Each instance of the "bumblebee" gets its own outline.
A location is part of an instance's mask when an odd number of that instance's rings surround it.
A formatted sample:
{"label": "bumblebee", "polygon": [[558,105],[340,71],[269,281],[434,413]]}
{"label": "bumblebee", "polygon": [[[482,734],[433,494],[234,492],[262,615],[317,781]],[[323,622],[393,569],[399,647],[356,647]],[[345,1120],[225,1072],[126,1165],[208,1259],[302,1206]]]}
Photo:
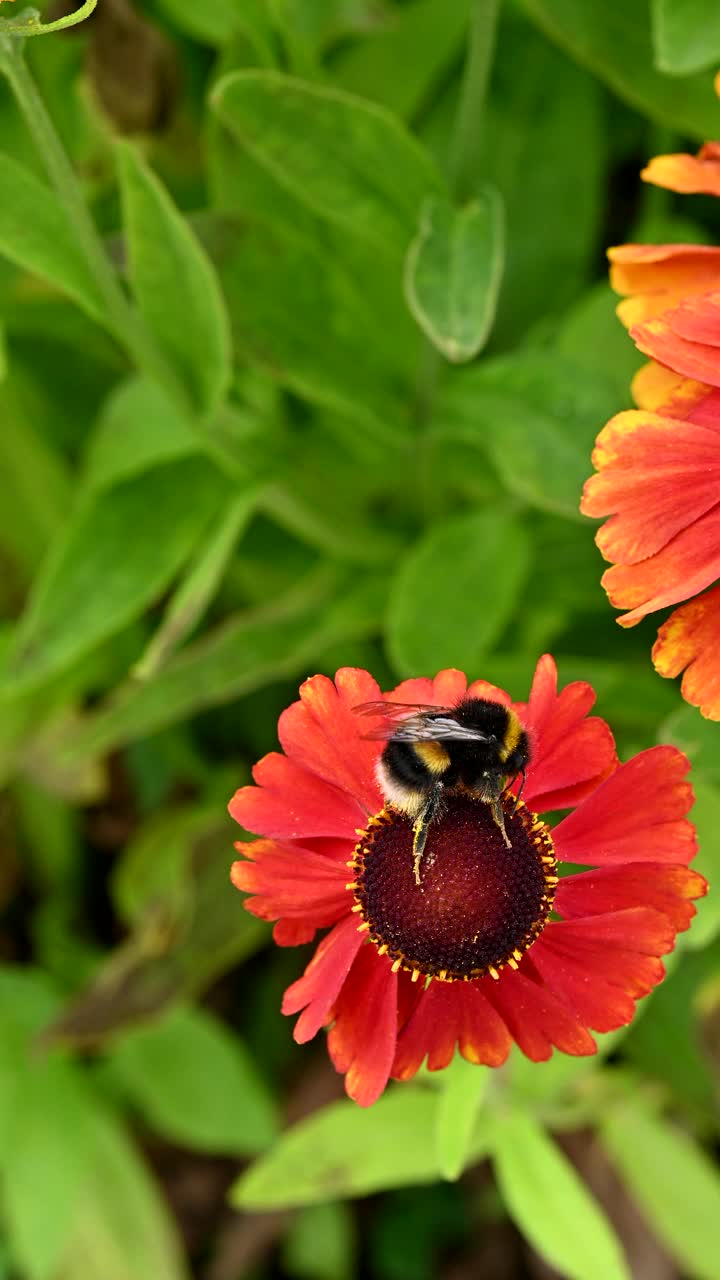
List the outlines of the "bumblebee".
{"label": "bumblebee", "polygon": [[514,711],[500,703],[477,697],[465,697],[452,707],[372,701],[353,708],[358,715],[375,717],[381,722],[363,736],[387,741],[376,768],[377,778],[388,803],[413,818],[414,878],[420,885],[420,866],[431,824],[442,812],[445,796],[463,791],[488,804],[506,845],[510,848],[501,801],[504,790],[519,775],[523,776],[518,799],[525,781],[525,769],[530,759],[529,737]]}

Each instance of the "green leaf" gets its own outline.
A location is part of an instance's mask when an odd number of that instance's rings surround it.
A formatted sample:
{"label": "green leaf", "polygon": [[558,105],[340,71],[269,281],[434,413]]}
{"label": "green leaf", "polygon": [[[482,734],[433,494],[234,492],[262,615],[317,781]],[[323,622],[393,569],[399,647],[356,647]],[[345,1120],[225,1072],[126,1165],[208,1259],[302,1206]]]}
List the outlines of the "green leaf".
{"label": "green leaf", "polygon": [[615,1106],[606,1116],[601,1126],[602,1140],[629,1191],[646,1216],[654,1232],[682,1269],[698,1280],[717,1280],[717,1259],[720,1254],[720,1176],[712,1160],[690,1137],[647,1110],[635,1098],[631,1104]]}
{"label": "green leaf", "polygon": [[574,1168],[551,1139],[529,1113],[516,1110],[498,1115],[492,1125],[493,1160],[502,1197],[515,1223],[537,1251],[568,1280],[630,1280],[630,1274],[618,1242],[607,1220]]}
{"label": "green leaf", "polygon": [[129,273],[132,288],[145,321],[187,391],[191,403],[202,413],[215,410],[225,394],[231,376],[231,353],[229,324],[217,275],[204,250],[158,180],[129,144],[119,143],[118,156],[124,223],[128,243]]}
{"label": "green leaf", "polygon": [[133,681],[120,687],[108,703],[87,716],[70,741],[56,744],[58,753],[68,764],[91,758],[184,719],[202,708],[219,704],[302,671],[328,645],[375,632],[384,603],[385,583],[378,579],[361,580],[352,590],[336,595],[337,577],[332,571],[322,572],[313,582],[298,588],[294,598],[267,608],[228,618],[221,626],[184,649],[154,679],[143,684]]}
{"label": "green leaf", "polygon": [[[397,297],[379,298],[369,286],[377,274],[363,271],[364,263],[353,271],[353,262],[329,249],[326,235],[309,238],[290,228],[263,225],[257,220],[233,220],[233,246],[220,263],[236,344],[274,378],[309,400],[356,419],[362,431],[383,439],[402,439],[406,413],[396,383],[409,380],[414,356],[415,329],[402,301],[398,270]],[[381,325],[386,336],[382,344],[376,340]]]}
{"label": "green leaf", "polygon": [[202,460],[186,460],[156,468],[99,493],[88,495],[71,517],[61,539],[57,541],[35,583],[33,594],[19,628],[15,650],[8,674],[17,686],[36,684],[61,669],[139,615],[169,583],[188,556],[227,491],[219,472]]}
{"label": "green leaf", "polygon": [[182,0],[159,0],[159,6],[162,11],[179,31],[185,32],[193,38],[211,45],[224,45],[236,31],[244,26],[243,10],[254,8],[248,0],[243,0],[242,6],[235,0],[204,0],[201,5],[188,5]]}
{"label": "green leaf", "polygon": [[170,656],[199,621],[215,595],[238,540],[253,514],[258,500],[257,490],[251,490],[230,501],[191,563],[182,581],[173,595],[160,625],[133,670],[136,679],[149,680],[166,664]]}
{"label": "green leaf", "polygon": [[[435,1182],[440,1174],[437,1155],[429,1138],[436,1124],[438,1098],[430,1091],[407,1086],[384,1095],[371,1109],[365,1110],[346,1100],[329,1105],[287,1131],[266,1156],[260,1158],[235,1184],[231,1199],[237,1207],[249,1209],[285,1208],[368,1194],[395,1187]],[[471,1144],[470,1156],[477,1161],[488,1149],[482,1135]]]}
{"label": "green leaf", "polygon": [[[524,0],[525,8],[547,34],[608,84],[612,90],[632,106],[668,128],[702,139],[720,135],[720,109],[714,96],[706,74],[668,78],[654,68],[649,9],[649,0],[605,0],[601,5],[594,0]],[[707,20],[708,8],[705,4],[703,23]]]}
{"label": "green leaf", "polygon": [[85,1280],[92,1275],[107,1280],[137,1280],[141,1276],[156,1280],[189,1280],[189,1273],[183,1260],[180,1241],[167,1204],[123,1130],[110,1114],[96,1107],[92,1114],[92,1162],[82,1198],[68,1226],[70,1235],[58,1274],[64,1280]]}
{"label": "green leaf", "polygon": [[[615,314],[618,298],[606,281],[593,286],[582,295],[557,322],[553,321],[553,347],[561,359],[590,370],[594,376],[599,375],[612,385],[617,401],[617,410],[632,407],[630,384],[643,359]],[[674,236],[657,237],[658,240],[672,240]],[[656,240],[655,236],[647,236],[648,241]]]}
{"label": "green leaf", "polygon": [[378,106],[333,89],[310,85],[275,72],[253,70],[233,73],[220,79],[212,94],[212,104],[227,127],[276,180],[317,213],[371,241],[386,252],[403,253],[412,235],[423,199],[443,186],[429,156],[393,115]]}
{"label": "green leaf", "polygon": [[395,667],[403,676],[427,674],[447,665],[478,674],[482,659],[495,643],[517,604],[530,566],[530,541],[524,529],[508,510],[497,508],[458,517],[432,526],[401,564],[391,590],[387,628],[388,651]]}
{"label": "green leaf", "polygon": [[117,384],[106,399],[89,440],[85,462],[85,481],[89,488],[107,488],[162,463],[185,457],[198,452],[198,438],[191,425],[171,398],[157,383],[139,376],[132,376]]}
{"label": "green leaf", "polygon": [[461,51],[473,0],[456,0],[449,6],[445,0],[416,0],[412,5],[398,7],[388,14],[387,21],[373,26],[362,39],[339,49],[332,61],[333,82],[340,88],[380,103],[403,118],[410,119],[422,105],[445,69]]}
{"label": "green leaf", "polygon": [[720,56],[720,9],[713,4],[708,5],[707,0],[651,0],[653,42],[657,67],[661,71],[676,75],[684,75],[716,64]]}
{"label": "green leaf", "polygon": [[104,304],[92,274],[78,246],[72,225],[64,208],[56,194],[30,172],[6,155],[0,155],[0,253],[27,270],[34,272],[67,294],[94,318],[104,321]]}
{"label": "green leaf", "polygon": [[455,1181],[462,1175],[471,1145],[479,1110],[491,1084],[491,1070],[468,1061],[458,1053],[442,1076],[441,1086],[442,1090],[438,1107],[436,1129],[436,1146],[441,1174],[446,1180]]}
{"label": "green leaf", "polygon": [[582,486],[590,471],[590,455],[598,429],[617,408],[612,385],[602,376],[543,352],[523,352],[483,363],[453,375],[439,395],[430,432],[431,439],[443,442],[455,439],[474,444],[489,456],[508,492],[538,509],[580,520],[579,505]]}
{"label": "green leaf", "polygon": [[253,1154],[269,1146],[277,1133],[274,1103],[241,1040],[216,1019],[201,1009],[177,1008],[152,1025],[131,1032],[116,1044],[106,1064],[110,1080],[134,1103],[154,1131],[180,1145],[215,1154]]}
{"label": "green leaf", "polygon": [[19,577],[30,579],[52,539],[58,536],[71,497],[71,476],[62,455],[22,409],[12,378],[0,386],[0,471],[2,475],[2,525],[0,529],[0,546],[7,555]]}
{"label": "green leaf", "polygon": [[461,363],[472,359],[486,343],[493,322],[504,262],[504,229],[502,200],[495,190],[488,188],[463,209],[454,209],[447,201],[436,199],[428,201],[422,212],[418,235],[409,248],[406,260],[405,291],[410,309],[429,340],[452,362]]}

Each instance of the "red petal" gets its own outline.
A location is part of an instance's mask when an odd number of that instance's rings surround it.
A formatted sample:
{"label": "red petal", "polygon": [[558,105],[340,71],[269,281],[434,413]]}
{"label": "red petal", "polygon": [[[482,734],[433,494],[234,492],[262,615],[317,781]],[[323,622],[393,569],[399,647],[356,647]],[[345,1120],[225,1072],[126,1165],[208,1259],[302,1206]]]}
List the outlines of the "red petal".
{"label": "red petal", "polygon": [[500,1015],[522,1052],[533,1061],[542,1061],[550,1058],[554,1046],[571,1056],[583,1056],[595,1053],[597,1046],[587,1029],[553,993],[550,988],[521,972],[506,968],[501,971],[499,980],[482,979],[488,998]]}
{"label": "red petal", "polygon": [[635,1002],[630,995],[607,982],[601,974],[594,974],[590,978],[582,968],[556,956],[550,948],[541,946],[539,941],[533,949],[534,963],[547,984],[560,994],[565,1002],[581,1022],[599,1032],[611,1031],[630,1022],[635,1013]]}
{"label": "red petal", "polygon": [[385,957],[379,957],[374,947],[368,946],[359,953],[335,1005],[334,1022],[328,1037],[328,1051],[337,1070],[346,1074],[345,1085],[347,1094],[362,1106],[368,1106],[377,1100],[387,1084],[396,1048],[398,1007],[397,994],[397,978]]}
{"label": "red petal", "polygon": [[613,515],[595,537],[604,558],[626,564],[636,563],[655,553],[717,503],[720,486],[720,441],[717,431],[647,412],[628,411],[615,416],[599,434],[593,456],[593,463],[599,473],[586,482],[581,509],[588,516]]}
{"label": "red petal", "polygon": [[414,678],[403,681],[390,693],[386,695],[390,702],[424,703],[440,706],[452,706],[465,696],[467,689],[467,678],[461,671],[454,669],[443,669],[433,679],[423,678]]}
{"label": "red petal", "polygon": [[675,930],[682,931],[688,927],[696,910],[691,900],[704,896],[707,891],[707,882],[697,873],[684,866],[655,862],[642,862],[606,867],[561,878],[555,898],[555,907],[566,918],[585,917],[643,905],[660,912],[668,919]]}
{"label": "red petal", "polygon": [[367,815],[351,796],[330,785],[279,753],[270,753],[261,759],[253,768],[253,777],[258,785],[239,788],[228,807],[232,817],[248,830],[271,837],[300,839],[321,836],[351,838],[356,828],[366,824]]}
{"label": "red petal", "polygon": [[272,840],[264,839],[236,846],[252,860],[236,860],[231,869],[231,881],[240,890],[258,895],[245,902],[246,910],[265,920],[276,920],[282,916],[304,921],[311,930],[335,923],[340,916],[348,912],[352,904],[352,896],[346,887],[349,875],[347,867],[330,858],[297,845],[287,845]]}
{"label": "red petal", "polygon": [[296,1042],[303,1043],[311,1039],[321,1027],[329,1021],[332,1008],[345,981],[356,956],[363,943],[363,935],[357,932],[357,921],[353,914],[340,921],[320,943],[301,978],[297,980],[286,990],[282,1004],[282,1013],[289,1014],[304,1010],[297,1022],[293,1033]]}
{"label": "red petal", "polygon": [[665,916],[650,908],[637,907],[578,920],[554,922],[548,925],[533,950],[533,960],[540,968],[544,955],[550,954],[572,974],[584,974],[588,983],[593,983],[596,978],[636,998],[647,994],[665,975],[659,956],[673,949],[675,935],[673,928]]}
{"label": "red petal", "polygon": [[602,582],[614,606],[631,610],[616,620],[623,626],[634,625],[648,613],[689,598],[710,585],[720,576],[720,503],[709,512],[677,535],[660,551],[636,565],[617,564],[605,572]]}
{"label": "red petal", "polygon": [[414,1075],[427,1054],[429,1070],[440,1070],[450,1063],[457,1044],[464,1058],[475,1063],[498,1067],[506,1060],[512,1043],[508,1030],[498,1014],[482,993],[478,983],[442,983],[433,981],[423,993],[415,1010],[400,1034],[392,1073],[395,1078],[405,1080]]}
{"label": "red petal", "polygon": [[617,760],[613,736],[605,722],[597,717],[584,718],[596,699],[591,685],[574,681],[557,694],[557,667],[550,655],[544,655],[538,662],[527,706],[518,705],[519,714],[531,734],[532,756],[527,771],[523,799],[538,811],[572,806],[595,788],[614,768]]}
{"label": "red petal", "polygon": [[274,924],[272,933],[273,939],[277,946],[290,947],[302,945],[313,940],[317,931],[317,927],[302,920],[292,919],[281,919]]}
{"label": "red petal", "polygon": [[362,724],[352,709],[364,702],[377,700],[380,696],[378,685],[368,673],[359,669],[345,668],[337,672],[335,682],[322,675],[312,677],[300,687],[300,700],[285,710],[280,717],[278,731],[281,744],[286,754],[298,765],[351,795],[368,814],[376,813],[382,806],[382,796],[374,775],[374,768],[381,750],[380,744],[361,738]]}
{"label": "red petal", "polygon": [[694,802],[692,787],[683,780],[690,766],[686,757],[674,747],[667,745],[648,749],[622,765],[552,831],[557,858],[580,863],[604,866],[628,862],[646,862],[689,863],[697,849],[694,827],[684,818]]}
{"label": "red petal", "polygon": [[717,643],[720,632],[720,588],[716,587],[677,609],[659,629],[657,639],[652,651],[652,657],[656,670],[664,677],[675,677],[685,668],[681,689],[685,701],[700,708],[702,715],[713,720],[720,720],[720,648]]}

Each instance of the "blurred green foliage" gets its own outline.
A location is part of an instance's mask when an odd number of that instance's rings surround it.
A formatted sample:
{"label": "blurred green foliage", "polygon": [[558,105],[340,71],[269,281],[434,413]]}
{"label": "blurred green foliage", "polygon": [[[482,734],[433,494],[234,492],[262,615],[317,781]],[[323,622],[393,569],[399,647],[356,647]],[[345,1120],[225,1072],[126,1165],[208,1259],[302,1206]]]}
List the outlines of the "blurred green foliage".
{"label": "blurred green foliage", "polygon": [[[385,683],[455,664],[525,697],[538,653],[552,648],[564,679],[590,679],[624,752],[673,740],[694,758],[703,873],[720,872],[720,785],[716,733],[649,666],[653,622],[620,633],[600,587],[601,560],[576,506],[596,431],[628,401],[637,355],[615,319],[602,256],[606,244],[636,237],[713,241],[719,221],[710,206],[642,188],[635,176],[648,155],[720,135],[710,70],[720,53],[719,23],[698,0],[522,0],[391,0],[101,0],[89,22],[21,43],[8,33],[22,12],[0,15],[0,852],[0,1277],[13,1280],[219,1280],[280,1275],[306,1280],[538,1275],[531,1250],[572,1280],[639,1277],[662,1248],[666,1275],[716,1280],[720,1255],[717,1094],[720,1077],[720,908],[711,894],[658,990],[626,1033],[604,1038],[598,1059],[530,1064],[516,1054],[501,1074],[458,1061],[445,1073],[393,1088],[367,1113],[345,1100],[321,1047],[298,1050],[278,1010],[306,954],[278,950],[226,881],[235,833],[224,806],[257,756],[275,745],[275,720],[305,675],[358,663]],[[57,19],[72,6],[50,5],[42,18]]]}

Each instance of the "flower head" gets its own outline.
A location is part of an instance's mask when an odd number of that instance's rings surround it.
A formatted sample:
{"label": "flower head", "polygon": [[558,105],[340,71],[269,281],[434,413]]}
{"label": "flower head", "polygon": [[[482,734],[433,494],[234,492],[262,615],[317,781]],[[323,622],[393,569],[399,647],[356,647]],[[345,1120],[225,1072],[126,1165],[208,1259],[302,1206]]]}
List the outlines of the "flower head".
{"label": "flower head", "polygon": [[[577,681],[558,692],[556,666],[548,655],[539,661],[528,703],[513,706],[533,743],[521,801],[508,789],[502,800],[508,846],[489,805],[471,794],[452,793],[430,827],[418,884],[414,875],[412,820],[386,803],[375,774],[383,743],[366,738],[354,707],[377,699],[453,707],[465,694],[512,705],[508,694],[482,681],[469,685],[460,671],[442,671],[433,679],[408,680],[384,696],[368,672],[343,668],[332,681],[317,675],[303,684],[299,699],[279,719],[282,752],[265,756],[254,769],[255,785],[239,789],[229,806],[236,821],[264,838],[236,845],[244,857],[232,866],[233,884],[250,894],[247,910],[274,923],[274,939],[282,946],[311,941],[318,929],[327,929],[303,975],[284,993],[283,1012],[299,1015],[293,1035],[303,1043],[328,1026],[328,1049],[351,1097],[366,1106],[379,1097],[389,1078],[408,1079],[426,1058],[431,1070],[447,1066],[457,1048],[468,1061],[496,1066],[504,1062],[514,1041],[528,1057],[539,1062],[557,1048],[573,1056],[595,1053],[592,1030],[606,1031],[630,1022],[636,1000],[650,991],[664,976],[660,956],[673,948],[676,931],[687,928],[706,883],[686,866],[696,851],[694,830],[685,816],[693,801],[685,757],[672,746],[655,747],[620,765],[609,726],[588,714],[595,697],[589,685]],[[551,810],[571,810],[555,827],[537,815]],[[590,869],[563,875],[566,861]]]}
{"label": "flower head", "polygon": [[[592,459],[597,472],[586,484],[581,509],[588,516],[610,516],[596,537],[599,548],[613,565],[602,578],[611,603],[624,611],[618,623],[630,627],[650,612],[689,600],[661,626],[652,656],[655,667],[662,676],[678,676],[683,670],[682,695],[707,717],[720,720],[720,589],[714,586],[720,575],[720,248],[701,245],[628,245],[609,250],[612,285],[624,298],[617,311],[639,349],[652,358],[636,375],[632,392],[640,410],[617,414],[599,435]],[[720,143],[706,143],[696,157],[681,154],[656,157],[641,174],[645,180],[678,191],[720,194]]]}

